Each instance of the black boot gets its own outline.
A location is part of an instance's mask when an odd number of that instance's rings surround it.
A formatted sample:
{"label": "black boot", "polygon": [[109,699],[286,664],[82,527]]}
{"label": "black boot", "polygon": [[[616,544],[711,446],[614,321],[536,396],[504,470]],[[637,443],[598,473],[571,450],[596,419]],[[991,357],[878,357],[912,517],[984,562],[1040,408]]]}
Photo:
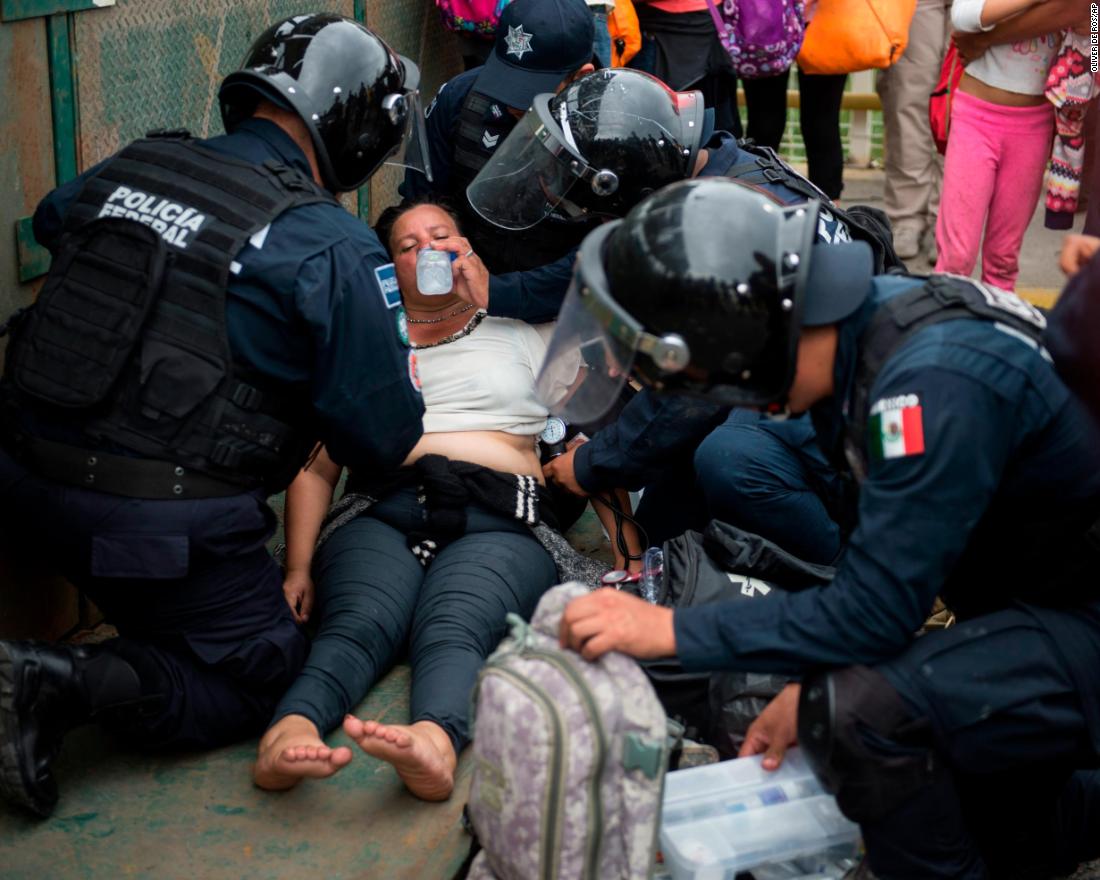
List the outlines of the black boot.
{"label": "black boot", "polygon": [[0,796],[44,818],[51,814],[58,800],[58,790],[49,766],[60,751],[64,735],[72,728],[87,721],[102,710],[140,700],[141,690],[139,677],[131,665],[115,654],[101,647],[55,646],[39,643],[0,640]]}

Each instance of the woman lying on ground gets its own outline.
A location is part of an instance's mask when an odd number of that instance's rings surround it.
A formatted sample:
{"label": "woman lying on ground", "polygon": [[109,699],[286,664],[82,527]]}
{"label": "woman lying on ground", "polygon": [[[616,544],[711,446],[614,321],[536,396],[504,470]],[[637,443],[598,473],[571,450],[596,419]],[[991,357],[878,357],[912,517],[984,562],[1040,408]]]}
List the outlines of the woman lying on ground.
{"label": "woman lying on ground", "polygon": [[[533,327],[514,320],[489,317],[452,293],[427,297],[417,290],[416,253],[426,247],[455,252],[455,282],[487,282],[487,272],[459,233],[455,218],[441,205],[421,202],[389,209],[379,221],[379,235],[392,254],[404,306],[393,314],[411,343],[409,380],[422,383],[426,411],[423,436],[396,475],[350,474],[342,501],[328,510],[342,469],[321,450],[290,487],[286,498],[287,598],[300,621],[306,621],[315,596],[321,623],[304,670],[281,701],[260,746],[253,779],[260,787],[284,790],[303,778],[329,776],[351,760],[351,749],[326,747],[321,737],[339,725],[368,753],[391,763],[412,793],[427,800],[444,800],[452,791],[457,755],[467,742],[469,699],[480,666],[506,633],[505,617],[510,611],[529,618],[543,592],[563,578],[569,546],[545,525],[554,524],[535,440],[547,423],[547,411],[534,395],[535,381],[553,325]],[[407,645],[412,674],[410,725],[394,725],[356,719],[347,714],[401,657]],[[641,550],[633,531],[626,534],[631,555]],[[617,554],[618,568],[628,561]]]}

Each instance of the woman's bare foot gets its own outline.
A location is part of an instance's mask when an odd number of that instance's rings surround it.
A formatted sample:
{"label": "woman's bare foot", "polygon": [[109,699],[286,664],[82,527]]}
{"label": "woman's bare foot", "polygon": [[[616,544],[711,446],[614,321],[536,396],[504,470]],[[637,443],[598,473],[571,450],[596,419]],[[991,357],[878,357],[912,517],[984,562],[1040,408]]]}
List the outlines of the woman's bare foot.
{"label": "woman's bare foot", "polygon": [[407,725],[384,725],[373,720],[363,721],[348,715],[344,721],[344,730],[367,753],[391,764],[412,794],[424,800],[435,801],[447,800],[453,789],[457,758],[449,736],[438,724],[430,721],[422,721]]}
{"label": "woman's bare foot", "polygon": [[303,716],[289,715],[282,718],[266,732],[259,745],[258,757],[253,769],[253,778],[256,785],[267,790],[283,790],[291,788],[304,778],[322,778],[330,776],[349,763],[353,753],[349,747],[330,748],[323,742],[315,725]]}

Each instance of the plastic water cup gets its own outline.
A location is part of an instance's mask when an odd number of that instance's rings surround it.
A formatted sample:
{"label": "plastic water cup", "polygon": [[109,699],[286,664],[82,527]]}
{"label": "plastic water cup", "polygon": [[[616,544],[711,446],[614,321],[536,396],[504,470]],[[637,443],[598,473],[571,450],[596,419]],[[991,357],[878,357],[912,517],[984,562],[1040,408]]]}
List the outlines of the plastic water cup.
{"label": "plastic water cup", "polygon": [[453,275],[451,263],[457,258],[455,254],[447,251],[425,248],[418,251],[416,267],[417,286],[420,293],[424,295],[440,295],[448,293],[453,289]]}

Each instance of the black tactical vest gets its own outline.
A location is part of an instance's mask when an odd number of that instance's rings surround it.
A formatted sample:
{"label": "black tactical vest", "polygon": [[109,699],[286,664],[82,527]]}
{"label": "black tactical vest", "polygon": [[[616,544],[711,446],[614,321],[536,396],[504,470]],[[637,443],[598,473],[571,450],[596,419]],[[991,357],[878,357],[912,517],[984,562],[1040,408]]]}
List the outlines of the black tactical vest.
{"label": "black tactical vest", "polygon": [[88,181],[68,212],[51,271],[37,302],[18,322],[8,349],[3,383],[9,403],[37,409],[46,419],[77,428],[83,436],[81,448],[124,450],[146,459],[163,460],[241,488],[279,491],[293,478],[314,440],[307,389],[288,388],[233,363],[226,327],[226,291],[233,261],[247,240],[291,207],[320,202],[336,204],[333,197],[295,170],[271,161],[260,167],[204,148],[181,132],[137,141],[124,149]]}
{"label": "black tactical vest", "polygon": [[[1074,605],[1100,596],[1100,499],[1052,504],[1046,509],[994,496],[988,510],[971,533],[965,550],[953,567],[939,594],[961,619],[1005,607],[1012,598],[1046,606]],[[964,317],[992,322],[1031,346],[1050,361],[1041,341],[1046,316],[1016,295],[953,276],[931,276],[926,283],[881,304],[859,342],[859,361],[849,408],[845,455],[857,482],[867,473],[866,432],[873,381],[892,354],[916,333],[932,325]]]}
{"label": "black tactical vest", "polygon": [[450,200],[460,213],[463,229],[472,246],[492,274],[530,270],[556,261],[578,246],[588,232],[598,225],[599,220],[570,222],[550,216],[530,229],[519,231],[506,230],[485,220],[470,206],[466,193],[467,188],[517,123],[504,107],[472,89],[465,98],[457,120],[454,142]]}

